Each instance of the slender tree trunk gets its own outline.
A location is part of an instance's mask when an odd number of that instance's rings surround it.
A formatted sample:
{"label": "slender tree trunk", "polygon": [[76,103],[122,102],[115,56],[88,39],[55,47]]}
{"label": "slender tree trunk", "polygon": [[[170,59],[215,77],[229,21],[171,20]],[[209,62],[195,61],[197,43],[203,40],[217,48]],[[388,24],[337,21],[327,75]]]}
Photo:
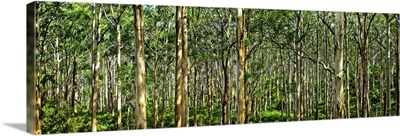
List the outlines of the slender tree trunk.
{"label": "slender tree trunk", "polygon": [[[198,69],[196,65],[194,68],[195,71],[194,72],[195,76],[194,74],[194,89],[193,108],[194,112],[193,116],[194,116],[193,118],[194,126],[197,126],[197,89],[198,91],[197,86],[197,75]],[[195,61],[196,63],[196,60]]]}
{"label": "slender tree trunk", "polygon": [[335,118],[344,118],[344,113],[343,84],[343,41],[344,37],[343,20],[343,13],[339,12],[337,12],[335,16],[336,17],[335,22],[336,20],[335,31],[335,80],[335,96],[336,94],[334,101],[335,102],[334,111]]}
{"label": "slender tree trunk", "polygon": [[76,77],[77,73],[77,59],[76,52],[74,49],[73,60],[73,70],[72,81],[73,85],[72,92],[72,99],[71,106],[73,110],[72,115],[71,114],[72,118],[73,118],[77,112],[76,106],[77,100],[76,101],[77,95],[77,91],[76,93],[77,85]]}
{"label": "slender tree trunk", "polygon": [[[122,128],[122,111],[121,100],[122,94],[121,83],[118,72],[116,72],[117,84],[117,89],[116,87],[117,92],[118,104],[118,130],[121,130]],[[117,47],[117,65],[116,69],[120,69],[119,68],[121,65],[121,46],[121,39],[120,24],[120,20],[118,20],[117,27],[117,42],[118,46]],[[118,17],[120,17],[121,16],[120,5],[118,5]]]}
{"label": "slender tree trunk", "polygon": [[[231,93],[230,86],[230,73],[229,75],[230,67],[230,60],[229,62],[230,56],[229,57],[230,51],[230,47],[228,47],[226,57],[223,57],[222,66],[223,70],[224,82],[224,87],[222,101],[222,124],[230,124],[230,107],[231,103],[230,98]],[[228,29],[224,32],[223,30],[221,33],[224,37],[224,33],[228,40],[230,36],[229,33],[229,26]],[[228,27],[230,24],[231,16],[233,15],[229,14],[228,17],[228,23],[227,21]],[[223,26],[221,29],[224,30]]]}
{"label": "slender tree trunk", "polygon": [[204,88],[203,83],[203,78],[201,78],[200,87],[201,87],[200,96],[200,106],[203,110],[204,106],[204,91],[203,86]]}
{"label": "slender tree trunk", "polygon": [[105,73],[105,95],[106,107],[106,111],[109,112],[110,110],[109,99],[110,101],[109,97],[109,93],[111,90],[109,88],[109,71],[108,73],[109,69],[108,71],[109,67],[109,58],[106,58],[104,61],[105,65],[104,63],[105,67],[104,65],[105,71],[104,69]]}
{"label": "slender tree trunk", "polygon": [[184,126],[188,127],[189,125],[189,109],[188,105],[189,101],[188,81],[189,73],[190,72],[189,67],[188,48],[188,41],[187,18],[187,7],[182,7],[182,24],[181,28],[182,38],[182,44],[183,48],[182,57],[183,60],[182,65],[182,76],[183,84],[182,82],[183,92],[183,122],[182,126]]}
{"label": "slender tree trunk", "polygon": [[288,121],[288,115],[287,117],[286,109],[282,108],[284,107],[287,108],[286,103],[287,99],[286,101],[287,93],[286,82],[285,77],[286,79],[285,72],[285,65],[283,59],[283,53],[282,48],[279,49],[280,55],[281,71],[282,76],[281,81],[283,85],[284,92],[282,93],[281,104],[282,105],[281,110],[281,117],[283,120],[283,112],[285,112],[286,114],[286,118]]}
{"label": "slender tree trunk", "polygon": [[[162,95],[163,100],[162,98],[161,115],[161,128],[165,127],[164,126],[164,118],[165,106],[168,101],[168,96],[167,98],[168,92],[169,91],[166,91],[165,83],[168,75],[167,74],[168,68],[169,70],[170,63],[172,63],[172,61],[168,63],[166,57],[164,57],[163,60],[164,65],[164,69],[162,85],[162,90],[163,88]],[[168,43],[168,38],[165,38],[164,45],[167,45]],[[170,27],[170,25],[168,25],[167,33],[169,33]],[[167,53],[167,50],[165,50],[165,53]]]}
{"label": "slender tree trunk", "polygon": [[[97,114],[97,110],[98,92],[98,77],[99,59],[98,59],[100,56],[100,43],[97,42],[99,41],[95,39],[95,15],[96,6],[94,3],[93,8],[93,27],[92,31],[93,37],[93,48],[92,53],[93,51],[92,60],[92,67],[93,73],[92,82],[93,80],[92,89],[92,125],[92,132],[96,132],[97,130],[97,126],[96,128],[97,122],[97,118],[96,120]],[[100,20],[98,23],[98,35],[101,30],[99,26],[101,25]],[[99,21],[101,17],[101,6],[100,7],[98,19]]]}
{"label": "slender tree trunk", "polygon": [[176,6],[176,32],[177,36],[176,47],[176,74],[175,101],[175,123],[176,127],[180,127],[185,126],[184,121],[185,115],[184,113],[185,109],[184,105],[185,101],[185,89],[184,80],[185,78],[183,74],[184,70],[183,71],[184,57],[183,58],[184,53],[183,36],[182,28],[183,29],[182,25],[183,21],[183,13],[184,7],[180,6]]}
{"label": "slender tree trunk", "polygon": [[[40,56],[41,57],[36,57],[35,72],[36,76],[35,87],[35,134],[38,135],[42,134],[42,129],[41,125],[42,125],[40,116],[41,112],[41,89],[40,85],[41,69],[40,71],[41,63],[41,59],[37,59],[42,57]],[[38,13],[41,8],[40,7],[38,2],[35,2],[35,10],[36,16],[35,20],[36,28],[35,38],[36,46],[36,56],[39,56],[40,54],[40,33],[40,16]]]}
{"label": "slender tree trunk", "polygon": [[236,99],[237,105],[237,123],[240,124],[244,124],[245,114],[245,106],[244,95],[245,91],[244,84],[245,84],[244,79],[244,68],[245,54],[244,35],[244,26],[243,11],[240,7],[237,10],[237,42],[236,55],[237,59],[236,72],[236,93],[237,101]]}
{"label": "slender tree trunk", "polygon": [[390,116],[391,114],[391,101],[390,97],[391,97],[390,93],[391,87],[390,89],[392,75],[391,72],[391,61],[390,54],[391,56],[390,38],[390,18],[389,14],[384,14],[386,21],[386,42],[387,47],[386,48],[387,52],[387,56],[386,60],[387,64],[386,77],[386,94],[385,99],[386,97],[385,104],[386,109],[385,112],[385,116]]}
{"label": "slender tree trunk", "polygon": [[143,9],[142,5],[135,5],[133,6],[135,17],[134,21],[135,23],[135,31],[136,59],[136,96],[137,94],[136,101],[136,109],[135,107],[136,114],[135,112],[136,118],[136,125],[137,129],[146,129],[147,127],[146,104],[146,76],[144,47],[145,49],[144,40],[144,22]]}
{"label": "slender tree trunk", "polygon": [[361,57],[362,69],[362,85],[363,85],[362,89],[361,93],[362,91],[362,116],[365,117],[370,117],[370,113],[369,94],[369,75],[368,70],[369,72],[368,59],[368,44],[369,40],[368,36],[369,24],[369,13],[363,13],[364,17],[363,20],[364,18],[363,24],[360,22],[361,18],[359,14],[358,15],[358,19],[360,27],[361,34],[359,35],[358,40],[359,46],[361,50],[360,53]]}
{"label": "slender tree trunk", "polygon": [[[316,88],[315,91],[316,95],[315,100],[315,112],[314,119],[317,120],[319,119],[319,97],[320,93],[319,95],[320,89],[320,81],[319,77],[320,77],[319,71],[319,67],[318,63],[315,64],[316,66],[316,82],[315,80],[316,84]],[[319,25],[320,27],[319,22],[318,20],[318,26],[316,32],[316,50],[317,62],[319,62],[320,58],[319,57]],[[319,13],[318,11],[318,15],[319,17]]]}
{"label": "slender tree trunk", "polygon": [[[208,107],[208,125],[211,125],[212,121],[212,87],[211,83],[212,77],[211,78],[212,72],[212,67],[213,66],[210,66],[210,62],[211,61],[207,60],[206,65],[206,87],[208,91],[208,103],[207,101]],[[212,62],[211,64],[212,65]]]}
{"label": "slender tree trunk", "polygon": [[168,92],[166,92],[166,89],[165,84],[167,75],[168,67],[170,67],[165,64],[165,63],[168,63],[166,62],[166,58],[164,58],[164,63],[165,65],[164,70],[162,85],[162,90],[163,88],[162,94],[163,100],[162,98],[161,114],[161,128],[165,127],[164,126],[164,116],[166,101],[168,101],[168,100],[167,96]]}
{"label": "slender tree trunk", "polygon": [[345,32],[343,33],[345,33],[344,38],[345,36],[345,51],[346,57],[345,61],[346,77],[346,114],[347,118],[351,118],[350,111],[350,77],[349,72],[350,74],[349,67],[349,51],[350,53],[349,44],[349,39],[347,35],[348,32],[347,27],[348,23],[346,13],[342,13],[344,14],[344,19],[345,23],[344,24],[344,28],[343,28]]}
{"label": "slender tree trunk", "polygon": [[224,83],[224,93],[223,102],[222,123],[225,124],[230,124],[229,118],[230,118],[229,114],[230,112],[229,108],[230,102],[230,83],[229,78],[230,80],[229,74],[228,72],[230,67],[229,64],[229,59],[226,59],[225,66],[223,65]]}
{"label": "slender tree trunk", "polygon": [[[328,104],[329,103],[328,100],[328,83],[329,85],[328,78],[328,73],[329,72],[325,71],[324,80],[325,84],[324,85],[324,108],[325,118],[328,119],[329,119]],[[325,49],[324,53],[325,57],[325,64],[328,64],[328,51],[329,43],[329,39],[328,35],[329,31],[326,27],[325,29]],[[325,15],[329,13],[327,12],[325,12],[324,17],[325,21],[327,21],[328,17],[328,15]]]}
{"label": "slender tree trunk", "polygon": [[[54,73],[55,73],[55,85],[54,83],[55,92],[53,92],[53,96],[55,113],[58,113],[58,107],[59,103],[58,105],[59,100],[58,97],[60,90],[59,85],[60,87],[59,83],[60,85],[59,81],[60,77],[59,75],[60,71],[60,60],[61,62],[60,57],[59,48],[58,46],[59,42],[58,37],[56,37],[55,50],[56,53],[55,54],[56,57],[55,58],[56,65],[55,68],[56,69]],[[92,80],[94,80],[93,78]],[[94,54],[94,51],[93,52]]]}
{"label": "slender tree trunk", "polygon": [[153,113],[154,117],[154,123],[153,128],[157,128],[158,126],[158,95],[157,97],[158,93],[157,85],[158,83],[157,73],[158,61],[158,54],[156,54],[155,64],[154,67],[153,72],[154,78],[153,95],[153,103],[154,115]]}
{"label": "slender tree trunk", "polygon": [[[297,41],[295,44],[297,50],[296,65],[297,80],[296,83],[297,83],[296,88],[296,106],[297,110],[296,115],[296,121],[298,121],[302,120],[302,104],[301,100],[302,94],[301,96],[302,90],[302,78],[301,69],[302,71],[301,65],[302,61],[301,60],[301,56],[298,54],[301,54],[301,43],[300,41]],[[300,28],[302,24],[301,17],[301,11],[299,11],[295,14],[297,15],[296,28],[296,38],[294,39],[298,40],[301,37],[301,28]]]}
{"label": "slender tree trunk", "polygon": [[[288,60],[288,64],[287,66],[288,72],[288,85],[290,86],[292,82],[292,77],[291,68],[290,53],[288,50],[287,53],[286,51],[288,58],[289,56]],[[288,113],[287,121],[289,121],[291,117],[291,110],[292,108],[291,101],[292,97],[291,99],[292,92],[291,91],[286,93],[288,93],[288,102],[287,115]]]}

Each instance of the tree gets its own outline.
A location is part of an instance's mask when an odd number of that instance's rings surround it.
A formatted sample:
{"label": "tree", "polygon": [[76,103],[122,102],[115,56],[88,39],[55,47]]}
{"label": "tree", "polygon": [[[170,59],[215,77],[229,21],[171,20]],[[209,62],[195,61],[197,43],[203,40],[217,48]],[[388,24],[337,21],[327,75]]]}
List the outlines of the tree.
{"label": "tree", "polygon": [[391,20],[389,14],[384,14],[384,15],[386,22],[386,44],[387,56],[386,60],[387,64],[386,76],[387,74],[386,83],[386,94],[385,99],[386,97],[385,104],[385,116],[390,116],[391,114],[391,101],[390,97],[391,97],[390,93],[391,87],[390,89],[391,84],[391,80],[392,76],[391,71],[391,57],[390,59],[391,54],[390,37],[390,24]]}
{"label": "tree", "polygon": [[135,56],[136,60],[136,108],[135,112],[136,118],[136,125],[137,129],[146,129],[147,127],[146,105],[146,73],[145,64],[144,47],[145,49],[144,42],[144,28],[143,9],[142,5],[134,5],[133,7],[135,19],[135,46],[136,52]]}
{"label": "tree", "polygon": [[[240,124],[285,121],[289,121],[385,116],[399,112],[399,94],[400,61],[399,29],[389,29],[395,27],[400,28],[398,15],[366,13],[323,12],[270,10],[233,8],[204,8],[177,6],[170,6],[76,3],[41,2],[35,9],[39,11],[35,16],[35,53],[35,80],[33,89],[35,104],[34,114],[36,126],[35,133],[59,133],[176,127],[201,126],[223,124]],[[133,6],[131,10],[126,10],[128,6]]]}
{"label": "tree", "polygon": [[302,42],[300,41],[302,28],[302,12],[300,11],[298,11],[295,13],[297,18],[296,23],[296,30],[295,47],[297,51],[296,64],[296,74],[297,79],[296,90],[296,95],[295,99],[296,103],[295,111],[296,115],[295,116],[295,120],[298,121],[302,120],[302,114],[303,116],[302,109],[303,108],[302,105],[302,82],[303,82],[302,77],[302,60],[301,56],[302,52]]}
{"label": "tree", "polygon": [[343,46],[344,32],[343,13],[339,12],[338,12],[334,15],[336,16],[335,21],[336,21],[335,28],[335,93],[336,95],[334,100],[335,102],[334,113],[336,114],[335,118],[344,118],[344,108],[343,79],[343,51]]}
{"label": "tree", "polygon": [[[35,108],[35,134],[39,135],[42,133],[41,128],[41,121],[40,117],[41,109],[41,89],[39,84],[41,75],[40,72],[40,64],[41,60],[39,59],[40,60],[36,60],[35,69],[35,78],[36,76],[35,85]],[[36,24],[35,29],[36,29],[35,34],[36,43],[35,50],[36,50],[35,54],[39,54],[40,52],[40,47],[39,38],[41,33],[40,32],[40,14],[37,13],[40,12],[42,8],[40,8],[40,4],[35,2],[35,10],[36,14],[35,23]]]}
{"label": "tree", "polygon": [[[368,36],[370,27],[373,20],[376,14],[372,14],[372,18],[368,18],[370,17],[369,13],[364,13],[361,15],[357,12],[358,26],[360,34],[355,37],[358,47],[361,59],[362,75],[361,79],[362,79],[361,95],[362,109],[362,116],[365,117],[370,117],[370,106],[369,101],[370,103],[369,96],[369,73],[368,75],[369,68],[367,56],[368,54],[368,46],[369,40]],[[362,17],[362,16],[363,14],[363,21],[361,21]]]}
{"label": "tree", "polygon": [[237,33],[237,37],[236,56],[237,63],[236,68],[236,88],[237,116],[237,123],[240,124],[244,124],[245,118],[245,105],[244,96],[245,90],[244,83],[245,85],[244,78],[245,78],[244,71],[245,52],[244,37],[245,37],[244,32],[244,26],[243,11],[241,7],[236,10],[237,14],[237,25],[236,29]]}
{"label": "tree", "polygon": [[97,125],[97,106],[99,87],[98,82],[99,78],[98,71],[99,73],[100,61],[100,43],[101,25],[100,21],[102,13],[102,8],[103,7],[99,6],[98,23],[97,27],[98,29],[97,35],[98,34],[97,40],[96,41],[95,32],[96,8],[96,4],[93,4],[92,9],[93,20],[92,33],[92,72],[93,70],[92,77],[92,124],[92,132],[96,132],[97,130],[96,123]]}
{"label": "tree", "polygon": [[[121,27],[121,23],[120,18],[122,13],[121,12],[121,6],[119,3],[118,7],[118,11],[117,25],[116,27],[117,31],[117,69],[121,67],[121,30],[120,32]],[[118,78],[117,84],[118,82],[117,88],[116,90],[117,90],[118,94],[117,92],[118,104],[118,129],[122,129],[122,117],[121,104],[122,90],[120,90],[118,91],[117,89],[122,87],[121,86],[121,82]],[[118,73],[117,76],[119,76]]]}
{"label": "tree", "polygon": [[176,73],[175,102],[175,123],[176,127],[180,127],[187,126],[187,119],[186,121],[188,109],[187,108],[187,84],[188,68],[187,35],[187,24],[186,26],[187,18],[187,7],[177,6],[176,9]]}

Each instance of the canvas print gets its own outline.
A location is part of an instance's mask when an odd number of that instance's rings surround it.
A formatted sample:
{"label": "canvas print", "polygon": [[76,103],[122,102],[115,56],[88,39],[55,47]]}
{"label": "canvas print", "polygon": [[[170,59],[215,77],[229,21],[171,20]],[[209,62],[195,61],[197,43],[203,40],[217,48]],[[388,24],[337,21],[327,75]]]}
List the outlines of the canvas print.
{"label": "canvas print", "polygon": [[400,15],[389,13],[364,13],[325,11],[310,11],[267,9],[245,9],[238,7],[200,7],[72,2],[34,2],[27,5],[27,94],[28,114],[27,127],[33,134],[47,134],[127,130],[225,125],[358,118],[400,115],[399,87],[400,79]]}

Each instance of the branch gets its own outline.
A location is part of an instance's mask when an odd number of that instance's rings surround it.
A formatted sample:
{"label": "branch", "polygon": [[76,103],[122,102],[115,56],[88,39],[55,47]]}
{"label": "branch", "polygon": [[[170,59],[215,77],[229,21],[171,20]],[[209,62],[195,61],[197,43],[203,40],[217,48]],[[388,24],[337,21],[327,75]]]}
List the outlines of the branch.
{"label": "branch", "polygon": [[305,55],[306,56],[301,56],[302,58],[306,58],[315,63],[318,63],[323,66],[324,70],[327,70],[329,73],[334,74],[333,70],[332,70],[324,63],[320,61],[317,62],[316,60],[312,58],[302,51]]}
{"label": "branch", "polygon": [[332,35],[334,35],[334,31],[333,30],[330,26],[325,20],[320,17],[319,17],[321,20],[330,31]]}
{"label": "branch", "polygon": [[97,41],[97,44],[100,44],[103,40],[104,35],[109,31],[111,27],[109,26],[103,33],[101,36],[99,41]]}
{"label": "branch", "polygon": [[376,13],[374,13],[371,18],[369,22],[368,27],[366,33],[367,36],[369,34],[369,30],[373,20],[376,15]]}
{"label": "branch", "polygon": [[[106,18],[113,27],[116,27],[116,23],[114,22],[116,22],[114,18],[113,17],[111,18],[115,21],[112,21],[109,19],[105,10],[103,10],[104,14]],[[103,8],[104,9],[105,9],[102,3],[101,5]]]}
{"label": "branch", "polygon": [[298,50],[300,51],[305,55],[301,55],[296,52],[296,51],[297,50],[292,48],[293,52],[297,54],[295,55],[297,55],[303,58],[307,58],[308,59],[314,63],[318,63],[323,66],[324,70],[327,70],[329,73],[334,74],[333,70],[329,68],[326,64],[321,61],[318,61],[318,62],[314,59],[310,57],[307,53],[302,50]]}

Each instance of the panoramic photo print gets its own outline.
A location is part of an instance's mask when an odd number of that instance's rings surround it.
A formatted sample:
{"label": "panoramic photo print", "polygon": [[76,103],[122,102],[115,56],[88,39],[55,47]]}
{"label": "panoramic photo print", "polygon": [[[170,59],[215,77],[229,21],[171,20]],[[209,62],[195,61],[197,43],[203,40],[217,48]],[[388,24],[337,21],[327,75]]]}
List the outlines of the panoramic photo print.
{"label": "panoramic photo print", "polygon": [[27,5],[28,12],[27,23],[28,52],[35,58],[28,58],[28,87],[28,117],[27,128],[32,128],[33,134],[50,134],[186,127],[264,123],[394,116],[400,115],[400,42],[400,14],[291,10],[177,6],[71,2],[34,2]]}

